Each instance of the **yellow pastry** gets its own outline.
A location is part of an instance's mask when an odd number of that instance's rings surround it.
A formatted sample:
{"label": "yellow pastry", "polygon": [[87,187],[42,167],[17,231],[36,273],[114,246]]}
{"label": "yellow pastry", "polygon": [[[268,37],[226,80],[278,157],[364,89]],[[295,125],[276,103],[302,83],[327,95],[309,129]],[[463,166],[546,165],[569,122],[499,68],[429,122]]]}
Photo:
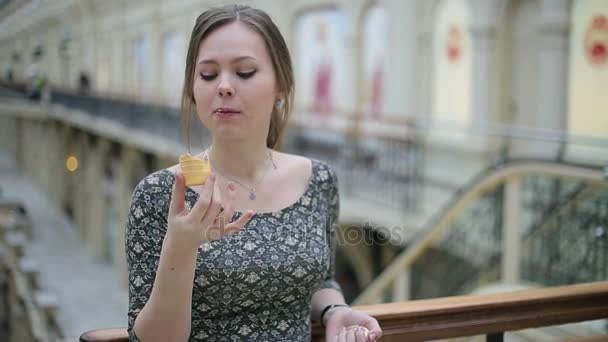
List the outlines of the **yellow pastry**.
{"label": "yellow pastry", "polygon": [[211,172],[209,161],[195,157],[194,157],[189,154],[179,156],[179,160],[180,166],[185,179],[185,184],[189,186],[196,185],[202,185],[210,174]]}

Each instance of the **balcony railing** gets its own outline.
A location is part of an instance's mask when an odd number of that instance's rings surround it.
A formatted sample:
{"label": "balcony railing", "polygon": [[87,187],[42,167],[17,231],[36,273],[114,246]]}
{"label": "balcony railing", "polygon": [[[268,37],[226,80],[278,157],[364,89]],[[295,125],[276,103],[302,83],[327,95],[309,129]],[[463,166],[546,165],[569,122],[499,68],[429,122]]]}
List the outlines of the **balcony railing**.
{"label": "balcony railing", "polygon": [[[480,335],[486,335],[488,341],[502,341],[505,332],[599,319],[608,318],[608,282],[598,282],[560,287],[526,290],[507,293],[485,295],[465,296],[361,306],[355,307],[370,314],[378,320],[383,330],[382,342],[420,341]],[[128,337],[125,327],[115,329],[103,329],[86,332],[80,338],[80,342],[128,342]],[[324,330],[318,325],[313,325],[313,341],[324,341]],[[599,336],[598,340],[608,336]]]}
{"label": "balcony railing", "polygon": [[[499,165],[482,173],[463,188],[428,224],[411,245],[402,252],[362,293],[356,300],[356,304],[369,304],[404,300],[408,298],[420,299],[464,294],[479,287],[500,281],[510,282],[531,281],[543,286],[553,286],[606,280],[608,245],[607,241],[608,213],[606,207],[608,188],[603,170],[598,167],[534,160],[521,160]],[[541,177],[547,184],[533,194],[533,200],[524,195],[523,184],[533,177]],[[562,182],[555,192],[549,190],[554,182]]]}

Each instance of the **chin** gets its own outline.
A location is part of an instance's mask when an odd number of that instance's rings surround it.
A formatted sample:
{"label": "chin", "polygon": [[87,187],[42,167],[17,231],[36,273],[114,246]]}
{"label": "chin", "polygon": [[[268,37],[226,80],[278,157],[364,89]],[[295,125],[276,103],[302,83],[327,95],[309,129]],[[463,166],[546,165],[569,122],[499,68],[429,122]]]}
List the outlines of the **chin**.
{"label": "chin", "polygon": [[213,136],[217,139],[224,140],[228,141],[243,140],[247,133],[241,130],[234,127],[217,127],[213,132]]}

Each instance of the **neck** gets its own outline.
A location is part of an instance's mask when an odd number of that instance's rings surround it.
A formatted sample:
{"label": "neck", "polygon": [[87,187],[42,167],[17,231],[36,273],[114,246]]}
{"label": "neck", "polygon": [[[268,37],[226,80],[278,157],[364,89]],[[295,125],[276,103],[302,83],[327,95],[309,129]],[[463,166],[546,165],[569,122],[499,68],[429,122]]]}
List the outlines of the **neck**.
{"label": "neck", "polygon": [[255,183],[270,165],[269,151],[265,144],[229,144],[214,142],[208,151],[209,158],[214,169],[221,175],[232,177],[249,183],[250,184]]}

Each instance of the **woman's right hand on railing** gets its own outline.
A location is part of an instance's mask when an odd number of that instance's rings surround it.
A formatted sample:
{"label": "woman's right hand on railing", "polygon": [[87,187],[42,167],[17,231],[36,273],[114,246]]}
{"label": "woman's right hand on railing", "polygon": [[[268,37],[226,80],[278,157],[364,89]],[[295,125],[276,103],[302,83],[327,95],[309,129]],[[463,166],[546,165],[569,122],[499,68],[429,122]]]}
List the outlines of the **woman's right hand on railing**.
{"label": "woman's right hand on railing", "polygon": [[232,218],[235,209],[236,189],[233,183],[228,183],[226,192],[227,196],[225,201],[221,200],[219,196],[214,194],[216,175],[212,173],[207,179],[199,193],[199,197],[193,208],[187,208],[185,200],[185,180],[181,170],[176,170],[175,179],[168,215],[168,229],[167,233],[173,241],[177,241],[182,246],[190,246],[194,249],[205,243],[220,239],[224,236],[238,232],[246,225],[253,216],[253,211],[247,211],[237,220],[233,222],[226,222]]}

